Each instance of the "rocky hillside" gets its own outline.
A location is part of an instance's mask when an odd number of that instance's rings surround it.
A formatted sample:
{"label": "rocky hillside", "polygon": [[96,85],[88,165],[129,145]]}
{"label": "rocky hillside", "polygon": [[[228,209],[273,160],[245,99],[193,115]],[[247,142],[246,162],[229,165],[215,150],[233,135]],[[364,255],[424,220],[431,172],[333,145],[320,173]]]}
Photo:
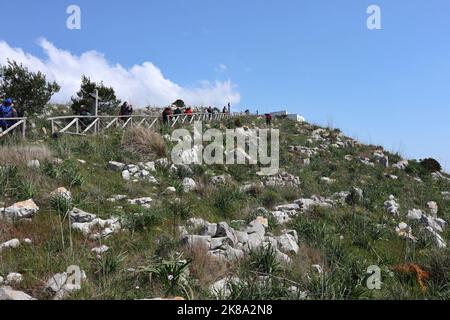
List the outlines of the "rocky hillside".
{"label": "rocky hillside", "polygon": [[[0,154],[0,299],[159,299],[176,297],[189,299],[450,299],[450,265],[449,238],[450,204],[450,177],[416,161],[408,161],[377,146],[364,145],[344,136],[340,131],[287,120],[275,120],[274,127],[280,129],[281,173],[272,177],[260,177],[257,166],[246,165],[222,166],[175,166],[167,159],[173,144],[166,137],[141,129],[110,133],[99,137],[70,137],[46,138],[38,127],[28,141],[1,141]],[[243,118],[216,125],[222,129],[240,126],[264,128],[264,119]],[[378,270],[381,282],[379,286],[368,270]]]}

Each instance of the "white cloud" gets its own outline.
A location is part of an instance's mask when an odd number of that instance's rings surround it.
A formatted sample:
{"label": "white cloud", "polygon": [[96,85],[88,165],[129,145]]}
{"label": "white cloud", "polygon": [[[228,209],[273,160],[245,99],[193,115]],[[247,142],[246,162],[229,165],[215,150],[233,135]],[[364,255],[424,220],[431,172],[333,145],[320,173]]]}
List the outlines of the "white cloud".
{"label": "white cloud", "polygon": [[219,73],[223,73],[227,71],[228,67],[224,64],[220,63],[222,64],[220,64],[214,68],[215,71]]}
{"label": "white cloud", "polygon": [[95,82],[103,81],[105,85],[113,87],[120,99],[142,107],[149,105],[167,105],[179,98],[191,105],[223,105],[228,102],[235,104],[240,103],[240,95],[232,81],[216,82],[201,81],[198,86],[190,88],[181,86],[164,77],[160,69],[150,62],[145,62],[140,65],[135,65],[127,69],[118,64],[114,65],[108,62],[104,55],[95,51],[89,51],[77,56],[68,51],[57,48],[46,39],[40,39],[38,43],[46,55],[46,59],[42,59],[25,52],[19,48],[12,48],[4,41],[0,41],[0,64],[5,64],[8,58],[23,64],[32,71],[40,71],[47,75],[48,80],[54,80],[62,86],[61,91],[53,96],[52,101],[56,103],[66,103],[79,90],[82,74],[88,75]]}

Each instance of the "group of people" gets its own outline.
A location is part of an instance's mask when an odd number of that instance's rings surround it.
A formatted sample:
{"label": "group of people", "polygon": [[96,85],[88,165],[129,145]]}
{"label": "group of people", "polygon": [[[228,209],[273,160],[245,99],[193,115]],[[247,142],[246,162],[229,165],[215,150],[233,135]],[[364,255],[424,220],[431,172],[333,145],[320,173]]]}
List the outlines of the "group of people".
{"label": "group of people", "polygon": [[[195,113],[193,113],[193,109],[190,107],[183,108],[176,106],[168,106],[163,110],[162,114],[163,124],[168,125],[171,119],[178,116],[185,115],[191,116]],[[210,117],[210,119],[214,113],[215,115],[215,108],[214,110],[212,106],[209,106],[206,110]],[[229,113],[230,107],[230,105],[224,106],[223,111],[223,113]]]}
{"label": "group of people", "polygon": [[[13,126],[16,121],[14,118],[18,118],[18,114],[14,106],[13,100],[10,98],[5,98],[0,108],[0,127],[4,133],[4,131],[5,131],[12,126]],[[12,120],[7,120],[10,119]]]}
{"label": "group of people", "polygon": [[187,107],[184,111],[180,107],[176,106],[174,111],[172,107],[168,106],[163,110],[162,114],[163,124],[168,125],[170,121],[173,117],[177,117],[183,115],[193,116],[193,111],[191,107]]}

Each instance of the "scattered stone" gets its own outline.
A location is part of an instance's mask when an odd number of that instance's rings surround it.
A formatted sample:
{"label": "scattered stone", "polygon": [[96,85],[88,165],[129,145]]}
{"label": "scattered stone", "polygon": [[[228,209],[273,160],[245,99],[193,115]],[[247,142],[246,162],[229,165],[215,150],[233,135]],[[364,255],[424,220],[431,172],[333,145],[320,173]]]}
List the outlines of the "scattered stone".
{"label": "scattered stone", "polygon": [[439,210],[438,207],[437,203],[433,201],[431,201],[427,203],[428,208],[430,212],[433,217],[437,218],[438,210]]}
{"label": "scattered stone", "polygon": [[[290,216],[287,212],[281,211],[273,211],[272,214],[276,222],[281,225],[285,224],[291,221],[291,214]],[[296,214],[297,214],[296,210],[295,213]]]}
{"label": "scattered stone", "polygon": [[182,242],[185,245],[191,247],[198,245],[208,248],[210,247],[211,239],[212,239],[211,236],[188,235],[187,235],[183,237]]}
{"label": "scattered stone", "polygon": [[27,166],[28,168],[33,169],[38,169],[40,168],[40,164],[39,160],[30,160],[29,162],[28,160]]}
{"label": "scattered stone", "polygon": [[109,246],[103,245],[102,246],[93,248],[91,251],[92,252],[98,255],[100,255],[107,252],[111,248],[107,247]]}
{"label": "scattered stone", "polygon": [[128,200],[128,204],[132,205],[136,205],[141,206],[145,208],[150,208],[153,201],[153,199],[149,197],[142,197],[144,198],[132,199]]}
{"label": "scattered stone", "polygon": [[422,219],[423,213],[421,210],[413,209],[414,210],[409,210],[407,217],[410,220],[415,220],[420,221]]}
{"label": "scattered stone", "polygon": [[70,211],[69,216],[72,224],[73,223],[89,223],[96,219],[96,215],[91,214],[77,208],[75,208]]}
{"label": "scattered stone", "polygon": [[230,285],[235,285],[239,284],[241,280],[237,277],[233,277],[229,278],[225,278],[218,281],[211,285],[209,289],[211,293],[212,294],[217,297],[224,298],[228,297],[230,294]]}
{"label": "scattered stone", "polygon": [[292,187],[296,188],[300,187],[300,178],[285,172],[272,176],[268,177],[266,177],[264,184],[266,187],[274,187],[279,186]]}
{"label": "scattered stone", "polygon": [[385,154],[381,151],[376,151],[374,154],[375,159],[376,163],[380,164],[381,165],[386,168],[390,167],[389,166],[389,160],[388,156],[384,155]]}
{"label": "scattered stone", "polygon": [[51,192],[50,197],[53,198],[60,197],[66,200],[67,201],[71,201],[72,199],[72,195],[70,191],[63,187],[61,187]]}
{"label": "scattered stone", "polygon": [[412,231],[411,227],[406,224],[407,223],[402,222],[396,227],[396,231],[399,236],[404,238],[407,239],[414,241],[414,242],[417,241],[417,238],[412,235]]}
{"label": "scattered stone", "polygon": [[3,250],[8,249],[14,249],[20,247],[20,241],[17,239],[13,239],[4,243],[0,244],[0,254]]}
{"label": "scattered stone", "polygon": [[384,176],[389,179],[394,180],[398,180],[399,178],[398,176],[390,174],[385,174]]}
{"label": "scattered stone", "polygon": [[111,160],[108,164],[108,168],[114,171],[120,172],[125,170],[124,169],[126,165],[123,163],[112,161]]}
{"label": "scattered stone", "polygon": [[122,227],[119,219],[115,218],[111,218],[106,220],[95,218],[94,219],[95,215],[83,212],[80,212],[81,210],[76,209],[77,211],[70,214],[72,225],[72,229],[81,232],[85,236],[91,238],[89,239],[97,240],[111,236],[112,234],[120,231]]}
{"label": "scattered stone", "polygon": [[333,179],[332,179],[328,177],[321,177],[322,178],[320,179],[322,183],[323,181],[323,183],[331,185],[332,184],[337,180]]}
{"label": "scattered stone", "polygon": [[450,182],[450,178],[446,176],[440,172],[435,172],[431,174],[433,179],[433,180],[438,181],[442,180],[448,182]]}
{"label": "scattered stone", "polygon": [[80,159],[77,160],[80,164],[85,165],[87,162],[84,160]]}
{"label": "scattered stone", "polygon": [[173,194],[177,192],[176,188],[174,187],[168,187],[165,192],[165,193],[169,194]]}
{"label": "scattered stone", "polygon": [[314,207],[331,208],[333,207],[334,203],[334,201],[329,199],[323,198],[315,195],[308,199],[299,199],[294,202],[299,205],[301,211],[304,212],[308,211]]}
{"label": "scattered stone", "polygon": [[29,219],[33,218],[35,214],[39,211],[39,207],[36,205],[32,199],[25,201],[16,203],[0,212],[4,216],[0,216],[0,218],[3,218],[10,222],[14,222],[25,219]]}
{"label": "scattered stone", "polygon": [[219,176],[215,176],[211,178],[211,183],[216,186],[218,185],[222,185],[227,183],[231,178],[231,176],[229,175],[221,175]]}
{"label": "scattered stone", "polygon": [[409,161],[407,160],[402,160],[397,163],[392,165],[392,167],[396,168],[400,170],[404,170],[408,167],[409,163]]}
{"label": "scattered stone", "polygon": [[195,190],[197,186],[195,181],[191,178],[185,178],[182,183],[185,194],[186,193],[190,192]]}
{"label": "scattered stone", "polygon": [[264,184],[261,182],[257,182],[259,183],[252,183],[246,184],[240,187],[239,189],[241,193],[247,193],[251,192],[255,190],[262,189],[264,188]]}
{"label": "scattered stone", "polygon": [[296,203],[291,204],[282,205],[275,207],[275,210],[278,211],[285,211],[300,210],[300,205]]}
{"label": "scattered stone", "polygon": [[364,198],[362,189],[356,187],[352,187],[352,188],[349,194],[345,200],[346,203],[350,205],[354,205],[362,203],[362,202]]}
{"label": "scattered stone", "polygon": [[369,161],[371,160],[365,157],[359,157],[359,161],[365,165],[367,166],[374,167],[375,165],[375,164]]}
{"label": "scattered stone", "polygon": [[6,278],[6,284],[10,285],[13,284],[20,284],[23,280],[23,276],[19,273],[9,273]]}
{"label": "scattered stone", "polygon": [[23,301],[36,300],[33,298],[29,295],[21,291],[17,291],[10,287],[6,286],[2,287],[0,287],[0,301]]}
{"label": "scattered stone", "polygon": [[279,250],[284,253],[293,254],[297,254],[299,250],[299,247],[293,235],[286,233],[276,238],[276,239],[278,243]]}
{"label": "scattered stone", "polygon": [[130,181],[131,179],[131,174],[128,170],[124,170],[123,172],[122,170],[122,178],[127,181]]}
{"label": "scattered stone", "polygon": [[313,268],[320,274],[324,273],[323,272],[323,267],[321,265],[315,264],[316,265],[312,265],[312,269]]}
{"label": "scattered stone", "polygon": [[113,202],[112,203],[125,200],[129,197],[126,195],[115,195],[110,198],[106,200],[109,202]]}
{"label": "scattered stone", "polygon": [[399,212],[400,206],[397,202],[396,198],[392,195],[388,198],[390,199],[384,203],[384,206],[388,213],[394,216],[399,216]]}

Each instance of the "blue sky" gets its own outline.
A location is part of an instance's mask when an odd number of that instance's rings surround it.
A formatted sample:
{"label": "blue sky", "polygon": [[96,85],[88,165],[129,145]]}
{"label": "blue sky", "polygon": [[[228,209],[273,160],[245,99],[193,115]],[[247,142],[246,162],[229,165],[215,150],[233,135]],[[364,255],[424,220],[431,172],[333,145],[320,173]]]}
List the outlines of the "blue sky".
{"label": "blue sky", "polygon": [[[136,0],[116,1],[90,0],[56,1],[52,0],[30,1],[20,0],[10,1],[0,0],[2,13],[8,12],[11,19],[0,28],[0,41],[46,61],[46,56],[37,40],[44,37],[57,48],[69,51],[76,56],[95,49],[112,65],[119,63],[126,69],[149,61],[160,69],[165,78],[188,90],[198,87],[203,80],[222,83],[230,83],[233,91],[239,94],[238,108],[248,108],[262,112],[283,109],[302,114],[310,121],[325,125],[330,124],[366,142],[383,145],[387,148],[413,158],[436,157],[450,170],[450,41],[450,2],[446,0],[380,0],[376,1],[354,0],[303,0],[277,1],[236,0],[220,1],[192,0],[140,1]],[[71,4],[79,5],[82,13],[82,30],[68,30],[65,26],[67,17],[66,8]],[[367,7],[372,4],[380,5],[382,15],[382,30],[367,30]]]}

